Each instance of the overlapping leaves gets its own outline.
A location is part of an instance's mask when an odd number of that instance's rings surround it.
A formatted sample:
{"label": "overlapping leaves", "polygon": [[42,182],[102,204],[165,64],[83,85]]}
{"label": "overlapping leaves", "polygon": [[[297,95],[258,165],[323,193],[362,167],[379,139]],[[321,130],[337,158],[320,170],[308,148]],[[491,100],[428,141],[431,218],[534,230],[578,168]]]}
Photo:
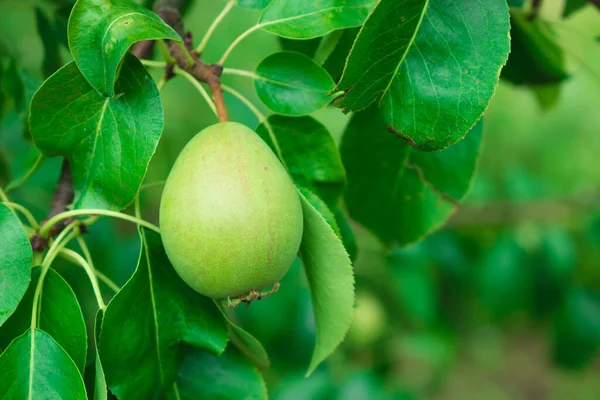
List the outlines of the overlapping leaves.
{"label": "overlapping leaves", "polygon": [[118,95],[112,98],[102,96],[90,86],[73,62],[66,65],[45,81],[33,98],[31,103],[30,128],[36,145],[46,156],[64,156],[70,161],[73,177],[73,182],[77,195],[75,208],[95,208],[122,209],[131,203],[141,184],[150,160],[157,146],[163,127],[163,113],[159,93],[147,71],[135,57],[128,55],[123,62],[120,75],[115,87]]}
{"label": "overlapping leaves", "polygon": [[388,130],[384,119],[375,106],[354,116],[343,137],[341,147],[342,158],[346,167],[348,181],[345,198],[351,217],[373,232],[386,244],[406,245],[414,242],[433,230],[440,227],[453,212],[470,186],[479,154],[482,128],[481,123],[477,124],[463,141],[439,152],[422,152],[414,149],[402,138]]}

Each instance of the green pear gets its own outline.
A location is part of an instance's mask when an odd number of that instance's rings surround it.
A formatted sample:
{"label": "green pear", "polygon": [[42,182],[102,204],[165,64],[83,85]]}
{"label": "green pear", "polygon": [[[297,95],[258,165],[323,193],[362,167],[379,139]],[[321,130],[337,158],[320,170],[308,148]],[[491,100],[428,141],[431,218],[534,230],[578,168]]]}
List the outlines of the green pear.
{"label": "green pear", "polygon": [[203,295],[217,299],[241,296],[273,286],[285,275],[297,255],[303,232],[303,215],[298,193],[286,170],[268,146],[256,133],[245,126],[234,122],[222,122],[202,130],[187,144],[178,157],[165,184],[160,207],[160,226],[165,250],[175,270],[188,285]]}

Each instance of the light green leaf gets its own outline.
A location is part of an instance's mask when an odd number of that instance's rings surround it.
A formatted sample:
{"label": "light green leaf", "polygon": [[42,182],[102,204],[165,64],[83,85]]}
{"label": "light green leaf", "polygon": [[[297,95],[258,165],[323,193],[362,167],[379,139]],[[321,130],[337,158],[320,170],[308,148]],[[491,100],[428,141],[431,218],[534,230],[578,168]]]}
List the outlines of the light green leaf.
{"label": "light green leaf", "polygon": [[94,208],[123,209],[132,202],[144,178],[148,164],[157,146],[163,127],[163,114],[161,101],[157,88],[146,70],[135,57],[128,55],[122,65],[120,77],[116,86],[118,95],[113,98],[106,98],[97,93],[82,76],[74,62],[67,64],[48,79],[33,97],[30,116],[31,130],[35,144],[46,156],[65,156],[70,162],[76,194],[75,208]]}
{"label": "light green leaf", "polygon": [[105,311],[99,343],[99,352],[108,385],[111,391],[120,398],[137,399],[153,398],[164,389],[172,386],[176,373],[178,348],[182,342],[219,354],[224,350],[227,342],[227,329],[225,321],[213,301],[195,292],[182,281],[169,262],[158,234],[141,229],[142,249],[137,270],[129,281],[111,301]]}
{"label": "light green leaf", "polygon": [[454,1],[448,0],[420,0],[416,2],[392,0],[382,0],[361,29],[350,55],[338,89],[345,90],[347,94],[336,103],[346,111],[360,111],[377,100],[389,126],[416,147],[425,150],[437,150],[445,148],[461,139],[482,115],[494,93],[500,71],[507,58],[509,50],[509,31],[508,8],[506,0],[495,0],[483,3],[477,0]]}
{"label": "light green leaf", "polygon": [[270,1],[271,0],[233,0],[235,3],[241,7],[255,9],[262,9],[266,7]]}
{"label": "light green leaf", "polygon": [[260,19],[259,24],[262,29],[283,37],[299,39],[308,39],[321,36],[338,29],[359,26],[363,23],[369,12],[376,4],[377,0],[315,0],[311,1],[301,0],[272,0],[265,9]]}
{"label": "light green leaf", "polygon": [[0,309],[0,327],[13,314],[21,300],[25,294],[30,281],[33,252],[27,236],[20,221],[14,213],[6,206],[0,203]]}
{"label": "light green leaf", "polygon": [[420,27],[428,5],[428,0],[381,0],[372,12],[359,32],[347,59],[341,80],[336,89],[345,91],[344,97],[337,101],[336,105],[340,107],[345,111],[358,111],[366,108],[375,101],[380,99],[388,89],[398,70],[413,45]]}
{"label": "light green leaf", "polygon": [[73,8],[69,19],[68,34],[70,49],[77,66],[85,78],[94,89],[101,94],[111,97],[119,93],[119,88],[114,88],[121,60],[131,45],[141,40],[160,39],[167,39],[181,42],[179,35],[156,15],[144,7],[130,0],[78,0]]}
{"label": "light green leaf", "polygon": [[[38,308],[38,327],[51,336],[71,358],[82,374],[86,365],[87,342],[87,333],[83,314],[75,294],[67,282],[53,269],[49,269],[43,283],[41,299]],[[9,343],[12,339],[25,333],[30,327],[34,292],[38,282],[41,268],[36,267],[33,271],[31,281],[23,298],[14,314],[7,320],[5,325],[0,330],[0,349]]]}
{"label": "light green leaf", "polygon": [[338,237],[341,238],[340,228],[338,226],[335,215],[324,201],[318,196],[313,192],[305,187],[299,186],[298,189],[306,199],[321,215],[327,222],[331,227]]}
{"label": "light green leaf", "polygon": [[342,139],[341,149],[342,157],[347,172],[348,182],[345,194],[345,200],[351,217],[366,227],[388,245],[406,245],[414,242],[441,226],[454,211],[469,188],[474,174],[480,148],[482,124],[477,124],[463,141],[445,150],[437,152],[421,152],[412,148],[407,142],[396,134],[388,131],[385,121],[376,108],[371,108],[353,117]]}
{"label": "light green leaf", "polygon": [[[296,118],[277,115],[273,115],[268,118],[268,122],[272,128],[273,138],[264,124],[260,125],[256,131],[267,144],[278,154],[277,147],[296,185],[308,188],[320,197],[333,211],[336,207],[345,183],[345,173],[337,146],[326,127],[313,118],[308,116]],[[277,143],[273,143],[274,138]]]}
{"label": "light green leaf", "polygon": [[310,375],[320,363],[332,353],[342,341],[350,326],[352,319],[354,303],[354,278],[351,262],[342,243],[330,226],[314,207],[308,202],[304,196],[300,193],[303,208],[304,220],[304,233],[300,253],[305,269],[310,288],[316,324],[316,342],[315,347],[307,374]]}
{"label": "light green leaf", "polygon": [[256,73],[255,85],[259,99],[271,110],[280,114],[294,116],[305,115],[320,109],[329,103],[328,93],[332,91],[335,85],[328,73],[310,58],[302,54],[294,52],[281,52],[270,55],[261,62],[257,68]]}
{"label": "light green leaf", "polygon": [[37,329],[32,332],[31,330],[14,340],[0,357],[0,391],[4,399],[40,399],[47,398],[51,394],[62,400],[80,400],[87,399],[83,380],[76,366],[68,355],[52,337],[43,331]]}
{"label": "light green leaf", "polygon": [[215,303],[228,323],[229,339],[254,365],[261,369],[265,369],[269,367],[270,363],[267,352],[266,351],[260,342],[249,333],[239,326],[233,323],[222,306],[215,301]]}
{"label": "light green leaf", "polygon": [[267,399],[267,389],[260,373],[234,348],[228,348],[220,357],[202,350],[189,348],[186,352],[178,371],[177,383],[178,399],[185,400],[212,399],[234,399],[257,400]]}

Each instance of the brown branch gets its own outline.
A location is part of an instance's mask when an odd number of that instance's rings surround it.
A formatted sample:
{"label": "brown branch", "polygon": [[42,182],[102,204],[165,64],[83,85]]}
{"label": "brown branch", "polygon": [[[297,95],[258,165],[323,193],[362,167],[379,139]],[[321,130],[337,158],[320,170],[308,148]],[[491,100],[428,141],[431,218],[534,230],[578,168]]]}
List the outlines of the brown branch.
{"label": "brown branch", "polygon": [[228,116],[221,86],[221,81],[222,67],[217,64],[209,65],[200,60],[199,55],[194,52],[192,42],[192,35],[188,32],[184,32],[183,22],[179,10],[173,4],[182,6],[184,2],[177,0],[159,0],[155,5],[156,14],[162,18],[165,23],[172,27],[184,40],[183,46],[179,43],[171,41],[168,42],[169,53],[174,60],[178,67],[191,74],[196,80],[209,86],[217,112],[219,121],[223,122],[228,120]]}
{"label": "brown branch", "polygon": [[[69,162],[65,159],[62,164],[61,170],[61,174],[57,183],[51,204],[49,213],[42,223],[66,210],[67,206],[74,200],[74,192],[72,180],[72,175]],[[37,233],[31,238],[31,244],[34,251],[41,252],[47,247],[47,238],[43,238]],[[48,238],[55,236],[71,221],[66,220],[53,226],[48,236]]]}

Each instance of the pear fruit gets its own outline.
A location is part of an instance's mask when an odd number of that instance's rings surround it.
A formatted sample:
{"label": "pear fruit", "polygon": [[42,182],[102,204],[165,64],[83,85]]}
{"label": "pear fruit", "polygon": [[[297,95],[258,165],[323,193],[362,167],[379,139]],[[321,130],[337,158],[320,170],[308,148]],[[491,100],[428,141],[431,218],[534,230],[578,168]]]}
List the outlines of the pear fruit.
{"label": "pear fruit", "polygon": [[238,297],[273,286],[285,275],[297,255],[303,232],[303,218],[299,195],[287,172],[270,148],[254,131],[243,125],[232,122],[221,122],[202,130],[187,144],[178,157],[166,181],[160,205],[160,225],[163,243],[168,257],[176,271],[187,284],[201,294],[217,299]]}

